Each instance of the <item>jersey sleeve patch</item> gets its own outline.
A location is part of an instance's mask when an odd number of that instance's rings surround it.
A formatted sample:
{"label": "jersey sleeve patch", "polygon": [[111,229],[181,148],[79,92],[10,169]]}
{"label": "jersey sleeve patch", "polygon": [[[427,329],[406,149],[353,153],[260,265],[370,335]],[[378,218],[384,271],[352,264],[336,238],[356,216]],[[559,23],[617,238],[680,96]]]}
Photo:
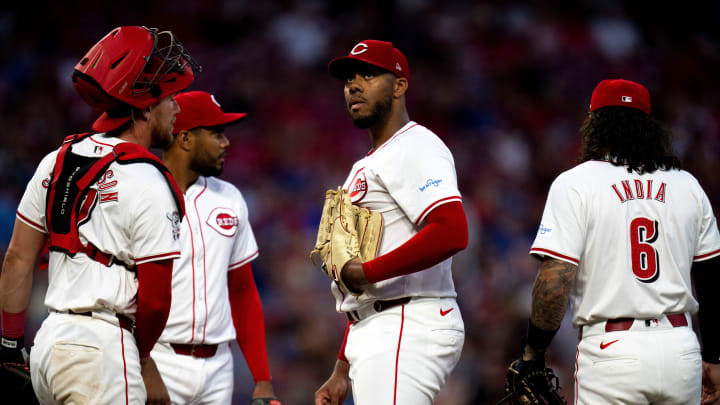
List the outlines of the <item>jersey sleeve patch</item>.
{"label": "jersey sleeve patch", "polygon": [[415,133],[398,139],[384,150],[385,153],[374,162],[374,172],[379,182],[383,184],[387,191],[410,220],[416,223],[420,223],[426,214],[440,202],[448,202],[454,199],[460,200],[460,192],[457,186],[457,177],[454,164],[454,160],[450,151],[447,147],[438,137],[428,130],[420,127],[413,127]]}

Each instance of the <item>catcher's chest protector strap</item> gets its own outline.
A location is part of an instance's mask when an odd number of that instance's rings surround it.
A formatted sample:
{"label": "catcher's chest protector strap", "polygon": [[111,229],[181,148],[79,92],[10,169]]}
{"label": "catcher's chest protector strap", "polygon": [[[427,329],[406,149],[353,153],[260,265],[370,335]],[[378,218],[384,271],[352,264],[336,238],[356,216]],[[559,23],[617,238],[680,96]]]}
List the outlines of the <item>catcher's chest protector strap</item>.
{"label": "catcher's chest protector strap", "polygon": [[155,156],[139,145],[131,143],[122,143],[115,146],[111,153],[99,158],[77,155],[70,150],[72,145],[88,137],[91,133],[72,135],[66,138],[57,156],[47,195],[46,216],[49,233],[48,250],[64,252],[72,257],[79,252],[85,253],[92,259],[109,266],[115,260],[112,256],[100,251],[90,243],[85,247],[80,241],[78,227],[89,220],[92,210],[98,202],[98,191],[90,188],[104,174],[111,163],[116,162],[120,164],[149,163],[156,167],[164,176],[171,190],[181,218],[185,212],[183,195],[166,166]]}

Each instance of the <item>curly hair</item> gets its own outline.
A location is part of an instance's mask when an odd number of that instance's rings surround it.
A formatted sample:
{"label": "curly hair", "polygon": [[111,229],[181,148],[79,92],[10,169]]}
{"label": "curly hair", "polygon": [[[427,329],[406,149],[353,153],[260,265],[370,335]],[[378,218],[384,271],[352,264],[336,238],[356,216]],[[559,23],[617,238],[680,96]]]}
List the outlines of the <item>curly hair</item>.
{"label": "curly hair", "polygon": [[578,162],[580,163],[590,160],[607,160],[612,164],[618,166],[626,166],[629,172],[635,171],[640,174],[653,172],[657,170],[680,169],[680,160],[672,153],[671,140],[673,134],[651,116],[638,109],[618,106],[606,106],[590,112],[580,128],[580,133],[582,137],[582,155]]}

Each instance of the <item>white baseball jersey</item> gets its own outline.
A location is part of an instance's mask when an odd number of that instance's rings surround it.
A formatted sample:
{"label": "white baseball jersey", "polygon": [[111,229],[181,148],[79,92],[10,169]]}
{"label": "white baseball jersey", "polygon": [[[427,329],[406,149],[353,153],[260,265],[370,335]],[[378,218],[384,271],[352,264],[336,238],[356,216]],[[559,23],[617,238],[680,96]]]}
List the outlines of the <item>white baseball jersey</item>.
{"label": "white baseball jersey", "polygon": [[[427,214],[437,206],[454,201],[461,201],[452,154],[443,142],[427,128],[411,121],[399,130],[387,141],[354,164],[342,188],[349,191],[353,204],[382,213],[384,220],[383,234],[378,256],[389,252],[406,242],[419,231]],[[352,296],[333,283],[331,288],[336,300],[336,309],[340,312],[352,311],[380,299],[384,300],[409,296],[440,297],[456,297],[451,271],[452,258],[448,258],[435,266],[415,273],[389,279],[370,285],[360,297]]]}
{"label": "white baseball jersey", "polygon": [[186,213],[180,234],[183,254],[174,266],[172,288],[172,306],[167,324],[159,342],[191,344],[214,344],[232,341],[236,336],[233,324],[228,292],[227,273],[243,266],[258,257],[258,247],[249,222],[247,206],[240,191],[231,184],[217,178],[200,176],[185,192]]}
{"label": "white baseball jersey", "polygon": [[[113,255],[129,265],[180,257],[179,238],[180,233],[177,208],[164,176],[153,165],[146,163],[120,164],[113,162],[103,176],[91,187],[99,192],[98,203],[90,210],[88,219],[78,227],[81,243],[90,242],[104,252]],[[59,311],[73,310],[77,311],[102,310],[125,314],[135,314],[138,285],[135,274],[120,265],[106,266],[89,258],[83,253],[76,254],[74,258],[60,252],[50,252],[49,283],[44,303],[48,308]],[[41,232],[47,233],[45,213],[47,189],[58,151],[53,151],[43,159],[29,183],[18,208],[17,218],[29,226]],[[118,138],[95,134],[73,145],[71,150],[76,154],[93,157],[101,157],[111,152],[113,147],[123,141]]]}
{"label": "white baseball jersey", "polygon": [[627,169],[602,161],[589,161],[561,174],[551,186],[539,230],[530,252],[534,255],[547,256],[578,265],[576,284],[571,300],[573,324],[577,326],[614,318],[653,318],[666,313],[697,312],[698,305],[692,295],[690,271],[692,262],[704,260],[720,255],[720,236],[710,203],[702,188],[691,174],[683,170],[656,171],[650,174],[628,173]]}

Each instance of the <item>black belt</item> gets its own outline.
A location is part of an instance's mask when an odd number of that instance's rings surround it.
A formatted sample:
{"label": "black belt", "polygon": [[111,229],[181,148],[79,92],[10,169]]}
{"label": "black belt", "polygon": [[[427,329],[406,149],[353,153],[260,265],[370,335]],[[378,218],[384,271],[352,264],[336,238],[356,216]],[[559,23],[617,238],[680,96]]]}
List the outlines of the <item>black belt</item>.
{"label": "black belt", "polygon": [[[378,300],[373,303],[373,308],[375,313],[379,313],[390,308],[408,303],[412,297],[402,297],[397,299],[387,300]],[[362,316],[356,311],[350,311],[345,313],[346,314],[350,322],[358,322],[368,316],[373,314],[365,314]]]}
{"label": "black belt", "polygon": [[217,344],[185,344],[171,343],[170,345],[177,354],[186,355],[198,358],[207,358],[212,357],[216,354],[218,346]]}

